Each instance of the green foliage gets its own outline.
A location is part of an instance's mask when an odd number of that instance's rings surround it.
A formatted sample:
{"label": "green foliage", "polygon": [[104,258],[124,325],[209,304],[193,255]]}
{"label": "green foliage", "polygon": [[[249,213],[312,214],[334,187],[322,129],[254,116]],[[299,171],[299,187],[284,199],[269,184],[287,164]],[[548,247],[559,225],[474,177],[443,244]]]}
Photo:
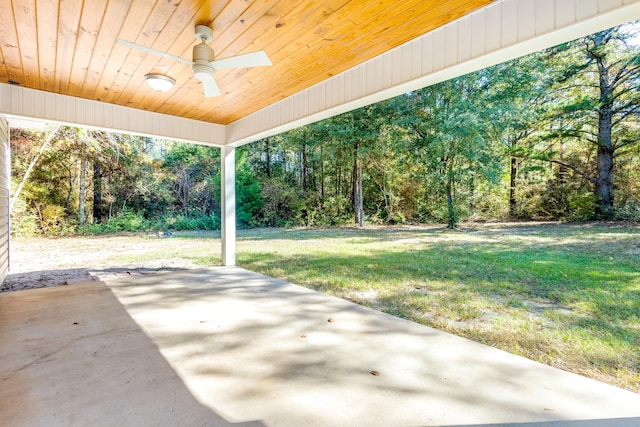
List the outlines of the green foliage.
{"label": "green foliage", "polygon": [[144,217],[142,213],[137,212],[132,209],[125,209],[104,223],[98,224],[91,224],[81,227],[79,231],[84,234],[100,234],[126,231],[130,232],[137,231],[144,231],[151,230],[154,224]]}
{"label": "green foliage", "polygon": [[578,194],[569,202],[570,212],[570,218],[574,220],[589,220],[594,218],[594,211],[595,213],[597,208],[598,202],[597,197],[592,193],[586,193],[582,194]]}
{"label": "green foliage", "polygon": [[39,219],[37,215],[29,209],[24,199],[18,199],[12,208],[11,235],[15,237],[22,237],[35,235],[40,232],[39,225]]}
{"label": "green foliage", "polygon": [[628,221],[632,221],[640,224],[640,202],[635,203],[629,203],[622,206],[616,209],[615,214],[616,215],[615,219],[620,220]]}
{"label": "green foliage", "polygon": [[155,228],[163,230],[163,229],[170,230],[216,230],[220,229],[220,219],[217,215],[205,216],[207,215],[193,216],[187,216],[178,215],[162,218],[158,221]]}
{"label": "green foliage", "polygon": [[41,226],[44,232],[48,234],[55,234],[61,230],[64,225],[65,219],[65,210],[62,206],[54,205],[48,205],[41,209]]}
{"label": "green foliage", "polygon": [[264,203],[261,193],[261,185],[252,172],[244,150],[236,150],[236,214],[237,224],[241,227],[255,226],[259,224],[255,219],[258,215]]}

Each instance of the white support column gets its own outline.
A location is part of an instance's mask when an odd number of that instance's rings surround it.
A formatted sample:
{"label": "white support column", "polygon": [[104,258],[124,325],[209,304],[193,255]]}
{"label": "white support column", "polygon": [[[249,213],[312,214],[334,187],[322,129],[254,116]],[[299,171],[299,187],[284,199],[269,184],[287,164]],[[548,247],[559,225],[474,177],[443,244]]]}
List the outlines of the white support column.
{"label": "white support column", "polygon": [[10,170],[10,142],[9,144],[10,135],[8,122],[4,116],[0,115],[0,285],[4,282],[9,270],[10,220]]}
{"label": "white support column", "polygon": [[236,211],[235,188],[235,147],[231,146],[223,146],[221,149],[221,227],[222,249],[222,265],[227,266],[234,266],[236,262]]}

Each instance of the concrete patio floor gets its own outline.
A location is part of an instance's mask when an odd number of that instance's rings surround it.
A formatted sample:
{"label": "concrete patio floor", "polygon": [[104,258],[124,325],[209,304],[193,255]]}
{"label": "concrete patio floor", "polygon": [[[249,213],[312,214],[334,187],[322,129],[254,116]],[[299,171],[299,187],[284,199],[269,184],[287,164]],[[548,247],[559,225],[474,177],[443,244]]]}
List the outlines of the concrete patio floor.
{"label": "concrete patio floor", "polygon": [[640,395],[551,368],[489,347],[233,266],[144,276],[0,294],[0,426],[410,426],[515,425],[521,427],[566,426],[640,426]]}

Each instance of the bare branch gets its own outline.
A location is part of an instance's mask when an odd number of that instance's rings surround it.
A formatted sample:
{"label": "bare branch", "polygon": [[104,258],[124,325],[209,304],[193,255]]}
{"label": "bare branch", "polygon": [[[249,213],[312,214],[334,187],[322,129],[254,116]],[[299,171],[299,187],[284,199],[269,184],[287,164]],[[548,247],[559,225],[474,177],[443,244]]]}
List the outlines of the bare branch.
{"label": "bare branch", "polygon": [[51,129],[45,141],[36,155],[32,160],[29,165],[13,196],[12,197],[10,203],[10,211],[14,207],[19,196],[31,173],[37,162],[53,138],[57,133],[61,126],[59,125],[52,129]]}

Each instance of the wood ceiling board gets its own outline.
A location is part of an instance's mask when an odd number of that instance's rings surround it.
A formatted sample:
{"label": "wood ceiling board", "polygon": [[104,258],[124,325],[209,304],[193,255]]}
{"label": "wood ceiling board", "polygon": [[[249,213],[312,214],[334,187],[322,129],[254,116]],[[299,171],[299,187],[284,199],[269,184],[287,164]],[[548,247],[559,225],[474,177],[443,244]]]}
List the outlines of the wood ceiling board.
{"label": "wood ceiling board", "polygon": [[[229,15],[237,15],[239,8],[225,8],[227,17],[223,18],[218,17],[214,22],[214,41],[210,44],[213,48],[217,58],[222,58],[241,53],[246,53],[255,49],[243,47],[253,42],[250,34],[262,34],[269,26],[280,18],[280,13],[288,10],[281,5],[289,2],[279,2],[267,1],[265,2],[256,2],[237,16],[234,22],[239,24],[239,29],[234,31],[225,30],[216,38],[215,33],[221,22],[225,21]],[[186,92],[186,99],[199,100],[198,108],[194,108],[190,103],[184,102],[185,97],[183,93],[183,102],[175,102],[165,103],[166,107],[171,104],[171,108],[167,110],[169,114],[181,115],[190,114],[193,119],[204,120],[209,119],[210,111],[220,111],[222,106],[229,106],[235,99],[242,99],[246,97],[243,93],[235,91],[235,79],[230,79],[230,83],[220,87],[223,94],[229,93],[233,95],[226,99],[216,98],[205,99],[200,83],[196,79],[197,89]],[[237,77],[243,74],[230,70],[216,71],[216,80],[220,81],[224,76],[229,75]],[[232,49],[220,49],[226,40],[224,36],[228,34],[236,34]],[[156,111],[163,105],[156,101],[146,105],[151,110]],[[192,38],[188,51],[182,57],[191,58],[191,48],[196,43]],[[174,69],[170,69],[167,74],[179,80]],[[249,82],[247,89],[252,91],[256,83]],[[212,105],[209,110],[203,111],[200,107],[206,105]],[[190,70],[187,78],[193,78]],[[267,16],[266,20],[260,19]],[[244,20],[243,24],[239,20]],[[232,26],[236,26],[232,21]]]}
{"label": "wood ceiling board", "polygon": [[[405,1],[389,0],[233,0],[221,1],[199,0],[100,0],[94,1],[10,0],[11,7],[2,9],[3,23],[0,27],[1,81],[13,79],[27,87],[194,119],[227,124],[320,82],[461,15],[486,4],[491,0]],[[115,44],[119,38],[190,59],[192,46],[197,43],[194,37],[194,24],[213,24],[214,40],[210,43],[218,58],[264,49],[274,63],[274,67],[217,71],[216,78],[224,96],[205,99],[200,82],[194,78],[190,66]],[[154,70],[171,76],[178,82],[169,93],[159,93],[152,90],[144,83],[144,75]]]}
{"label": "wood ceiling board", "polygon": [[31,0],[13,8],[16,22],[20,25],[16,25],[18,38],[24,71],[24,84],[30,87],[40,88],[40,80],[37,32],[33,30],[36,28],[36,17],[35,0]]}
{"label": "wood ceiling board", "polygon": [[37,27],[36,25],[38,41],[38,54],[40,70],[40,84],[39,89],[51,92],[55,90],[55,79],[58,31],[58,0],[43,0],[38,2],[36,12]]}
{"label": "wood ceiling board", "polygon": [[[425,33],[440,25],[432,25],[426,28],[427,23],[414,19],[403,20],[403,14],[411,11],[403,10],[401,14],[397,15],[393,25],[401,28],[402,32],[386,34],[390,32],[388,23],[380,22],[386,18],[373,16],[368,22],[363,23],[356,29],[350,31],[342,30],[340,39],[317,47],[315,51],[305,59],[304,63],[295,68],[293,72],[289,73],[289,84],[293,85],[295,93],[298,86],[307,81],[307,77],[312,73],[314,69],[323,68],[328,56],[332,53],[338,56],[343,60],[340,66],[329,70],[326,75],[317,75],[313,82],[315,84],[331,76],[346,70],[362,62],[362,58],[371,58],[378,55],[411,39],[405,34],[411,34],[410,29],[414,26],[419,26],[421,32]],[[369,40],[380,40],[380,43],[370,43]],[[448,17],[442,20],[448,22],[452,19]],[[280,88],[288,93],[286,87]],[[414,5],[423,2],[417,1]],[[430,1],[431,4],[439,2]]]}
{"label": "wood ceiling board", "polygon": [[84,8],[82,14],[80,21],[79,30],[75,47],[76,52],[85,54],[75,54],[72,66],[69,87],[69,94],[73,96],[81,96],[91,60],[96,51],[97,37],[103,26],[103,20],[107,4],[107,0],[92,0],[92,8]]}
{"label": "wood ceiling board", "polygon": [[0,81],[7,81],[9,80],[7,72],[7,70],[1,48],[0,50]]}
{"label": "wood ceiling board", "polygon": [[[102,77],[113,48],[117,40],[120,28],[116,32],[115,29],[119,24],[125,22],[126,17],[131,5],[131,1],[109,1],[104,14],[104,18],[98,32],[93,54],[92,55],[81,91],[79,96],[83,98],[92,98],[96,92],[99,83]],[[113,31],[108,31],[106,27],[111,27]]]}
{"label": "wood ceiling board", "polygon": [[[263,33],[254,40],[252,48],[234,50],[244,53],[252,50],[261,49],[265,50],[277,67],[259,68],[249,70],[225,70],[216,73],[216,78],[223,94],[229,93],[229,95],[218,98],[221,105],[226,105],[225,110],[233,110],[241,113],[223,116],[218,114],[216,120],[223,123],[227,123],[243,116],[243,112],[249,109],[257,110],[270,104],[269,99],[281,99],[288,96],[281,92],[281,85],[276,86],[271,93],[257,98],[255,87],[263,80],[274,79],[268,76],[282,76],[276,78],[288,81],[290,72],[306,54],[308,47],[304,44],[311,44],[311,40],[321,38],[316,32],[315,23],[327,19],[348,4],[352,0],[335,0],[324,2],[299,1],[279,22],[282,26],[274,27],[275,31]],[[256,74],[257,78],[246,82],[240,89],[238,77],[249,72]],[[289,33],[295,29],[301,34],[307,35],[307,39],[295,38],[295,45]],[[189,107],[185,106],[182,110],[172,110],[170,114],[184,115]],[[211,111],[223,111],[218,108]],[[199,119],[206,120],[206,116]],[[297,55],[292,57],[291,52]]]}
{"label": "wood ceiling board", "polygon": [[[404,30],[400,34],[405,36],[395,39],[384,36],[375,31],[379,28],[385,30],[402,25],[406,23],[411,26],[422,25],[422,23],[410,19],[416,12],[416,6],[434,7],[438,2],[427,3],[422,2],[402,3],[408,9],[398,8],[396,4],[384,18],[387,22],[377,22],[381,14],[371,16],[368,22],[362,21],[355,34],[348,34],[335,43],[341,47],[332,51],[343,58],[343,68],[335,68],[325,76],[321,76],[313,83],[317,83],[334,74],[345,70],[360,63],[362,57],[373,57],[412,38],[405,35],[412,32]],[[304,84],[308,82],[307,76],[314,70],[322,66],[322,62],[327,54],[321,48],[315,52],[313,57],[307,58],[308,64],[305,68],[298,67],[296,75],[289,74],[289,83],[293,85],[290,91],[281,86],[280,89],[284,91],[286,95],[297,92],[300,84]],[[370,43],[370,51],[363,50],[360,43],[365,38],[383,40],[387,43],[383,46]],[[346,41],[352,37],[356,42],[354,46],[350,46],[350,42]],[[339,16],[344,23],[345,17]],[[389,25],[391,18],[396,19]],[[415,17],[420,18],[420,13]]]}
{"label": "wood ceiling board", "polygon": [[262,41],[262,37],[270,31],[287,13],[296,8],[305,1],[303,0],[298,0],[294,1],[287,1],[271,2],[267,11],[261,14],[254,14],[252,10],[247,10],[252,13],[250,15],[241,17],[246,23],[250,23],[250,31],[245,31],[239,34],[234,35],[232,42],[226,43],[224,36],[218,40],[214,40],[213,46],[217,56],[222,58],[248,52],[260,50],[265,50],[266,44]]}
{"label": "wood ceiling board", "polygon": [[77,1],[66,1],[60,2],[58,19],[59,21],[58,29],[57,50],[55,80],[55,92],[63,94],[69,94],[68,89],[71,70],[75,55],[79,54],[75,49],[76,42],[82,9],[82,3]]}
{"label": "wood ceiling board", "polygon": [[116,29],[118,23],[114,22],[110,30],[104,29],[109,32],[117,33],[115,37],[110,37],[113,41],[113,45],[108,59],[103,70],[95,92],[89,99],[99,100],[105,102],[112,87],[129,53],[130,49],[116,44],[117,39],[134,40],[138,37],[139,30],[141,23],[141,17],[147,17],[153,9],[154,2],[150,1],[133,0],[124,20],[119,28]]}
{"label": "wood ceiling board", "polygon": [[[135,40],[128,40],[144,46],[151,46],[155,41],[171,19],[176,10],[177,6],[170,2],[158,0],[155,4],[153,9],[146,19],[144,25],[138,27],[140,32]],[[129,52],[114,81],[105,99],[105,102],[126,105],[126,101],[123,102],[120,97],[123,91],[127,97],[131,95],[126,89],[132,79],[140,77],[138,70],[141,64],[148,55],[146,53],[136,49],[129,49]]]}
{"label": "wood ceiling board", "polygon": [[[296,40],[295,44],[290,43],[282,47],[280,54],[284,50],[291,53],[287,60],[275,61],[276,65],[263,74],[287,74],[286,84],[278,86],[279,97],[283,98],[298,92],[311,84],[316,84],[335,74],[339,73],[360,63],[363,58],[370,58],[401,44],[412,38],[406,34],[412,34],[411,29],[416,25],[425,32],[440,25],[433,25],[424,31],[422,26],[435,18],[424,19],[424,14],[417,13],[417,6],[423,5],[444,16],[439,21],[448,22],[461,14],[459,10],[466,11],[468,6],[464,4],[450,14],[445,12],[453,5],[437,5],[442,2],[433,1],[426,3],[422,1],[402,3],[407,8],[395,6],[387,7],[388,14],[384,16],[374,15],[357,27],[352,27],[351,32],[344,28],[335,34],[344,34],[338,39],[319,43],[323,46],[316,45],[314,49],[305,49],[306,45],[311,45],[319,39],[317,31],[312,32],[308,39]],[[338,67],[331,68],[324,74],[317,74],[318,69],[327,69],[326,62],[333,55],[340,57],[342,61]],[[336,22],[349,22],[348,16],[355,12],[343,6],[336,14]],[[236,114],[223,117],[222,123],[237,120],[242,115]],[[395,26],[403,29],[404,31],[386,35]],[[267,48],[275,51],[282,46],[267,45]],[[260,98],[251,103],[266,106]],[[312,51],[312,53],[303,58],[299,52]],[[220,82],[221,88],[226,85],[224,77]],[[376,40],[384,40],[386,43],[372,43]],[[451,3],[469,3],[457,1]],[[439,16],[432,12],[431,16]],[[386,22],[379,21],[386,18]]]}
{"label": "wood ceiling board", "polygon": [[260,17],[268,13],[274,6],[273,0],[257,0],[240,15],[221,32],[216,35],[215,29],[217,26],[214,21],[214,34],[213,41],[209,44],[213,47],[216,58],[222,58],[239,54],[242,51],[226,49],[246,32],[250,32],[250,36],[254,38],[256,33],[263,32],[253,26],[258,22]]}
{"label": "wood ceiling board", "polygon": [[7,81],[12,80],[19,82],[25,81],[19,42],[16,28],[17,24],[13,10],[13,6],[11,3],[8,8],[6,4],[2,9],[2,25],[0,25],[0,46],[5,64],[7,77]]}

